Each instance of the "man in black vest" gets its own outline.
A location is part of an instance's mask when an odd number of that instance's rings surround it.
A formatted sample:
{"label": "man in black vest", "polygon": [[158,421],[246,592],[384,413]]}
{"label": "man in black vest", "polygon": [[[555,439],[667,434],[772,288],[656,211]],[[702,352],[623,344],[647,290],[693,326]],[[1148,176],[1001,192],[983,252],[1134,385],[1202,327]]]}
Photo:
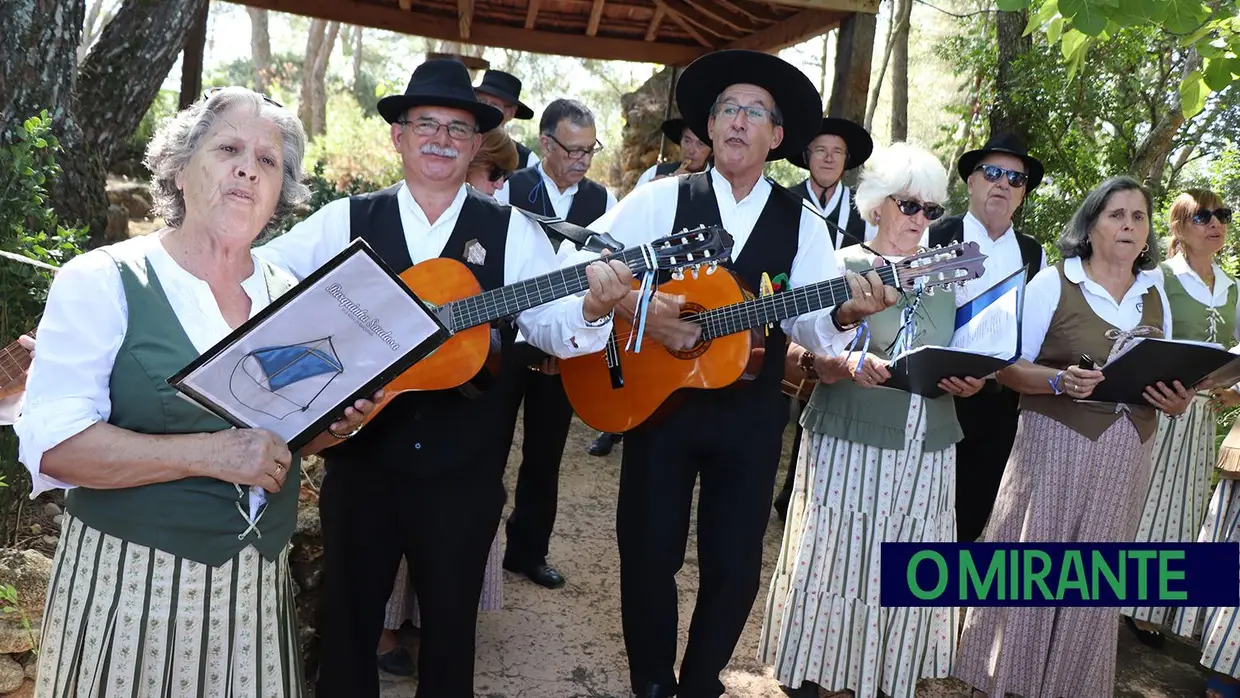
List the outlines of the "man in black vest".
{"label": "man in black vest", "polygon": [[[485,565],[506,496],[502,478],[511,424],[508,399],[498,390],[471,400],[457,390],[400,394],[363,429],[325,452],[326,472],[319,500],[324,543],[323,600],[318,623],[322,657],[316,692],[320,698],[375,698],[378,694],[376,651],[386,604],[401,555],[405,556],[422,613],[417,698],[472,698],[475,627]],[[417,67],[405,93],[384,98],[377,107],[391,127],[391,141],[403,160],[404,181],[382,191],[333,201],[263,248],[264,254],[302,279],[360,236],[398,273],[432,256],[460,260],[487,291],[552,271],[560,266],[544,232],[528,218],[464,185],[467,167],[481,145],[481,133],[500,124],[500,112],[476,100],[465,66],[453,60],[430,60]],[[610,308],[631,289],[631,276],[621,263],[591,265],[589,292],[521,312],[515,320],[532,344],[561,357],[602,350],[610,334]]]}
{"label": "man in black vest", "polygon": [[[980,149],[967,152],[958,160],[957,173],[967,183],[970,197],[969,211],[961,215],[941,218],[928,228],[929,245],[933,246],[965,241],[976,242],[987,257],[983,275],[957,291],[957,307],[964,305],[1023,267],[1027,267],[1027,281],[1045,266],[1045,253],[1037,239],[1014,230],[1011,219],[1029,192],[1040,183],[1043,173],[1043,163],[1028,155],[1024,145],[1012,134],[996,134]],[[1019,406],[1019,395],[992,379],[973,397],[956,400],[956,412],[965,438],[957,446],[956,493],[958,540],[971,543],[981,536],[993,506],[1016,434]]]}
{"label": "man in black vest", "polygon": [[[522,87],[520,79],[508,73],[497,70],[486,70],[480,84],[474,88],[479,100],[503,112],[503,120],[501,125],[505,125],[513,119],[528,120],[533,118],[534,112],[519,99]],[[532,167],[540,160],[530,149],[514,139],[514,144],[518,152],[518,160],[517,169]]]}
{"label": "man in black vest", "polygon": [[[552,590],[563,586],[566,580],[546,559],[557,510],[559,470],[573,413],[553,359],[544,359],[516,378],[524,401],[522,459],[519,469],[514,508],[506,524],[507,544],[502,567]],[[584,227],[607,212],[617,202],[607,189],[585,177],[598,147],[593,114],[582,103],[559,98],[550,104],[541,117],[540,128],[544,159],[537,165],[510,175],[506,187],[497,193],[497,199],[536,214],[560,218]],[[560,252],[561,239],[554,238],[551,243]]]}
{"label": "man in black vest", "polygon": [[[625,435],[617,516],[622,614],[632,690],[642,698],[718,698],[725,689],[718,675],[730,660],[760,586],[764,536],[788,411],[780,390],[787,333],[825,356],[831,339],[868,315],[896,303],[898,294],[872,274],[848,274],[855,298],[832,310],[810,313],[768,329],[763,364],[756,378],[723,389],[686,391],[682,401],[663,418],[649,421]],[[842,275],[824,222],[805,208],[797,195],[762,176],[765,164],[804,149],[817,133],[822,113],[821,98],[811,81],[798,69],[775,56],[745,49],[708,53],[686,68],[676,88],[677,106],[693,131],[710,136],[715,166],[705,172],[652,182],[630,193],[613,214],[609,232],[630,249],[682,228],[720,223],[734,237],[733,259],[724,265],[756,290],[764,276],[787,278],[791,288]],[[696,530],[700,583],[684,657],[677,679],[678,601],[676,575],[684,563],[695,482],[701,477]],[[647,343],[642,351],[685,350],[697,344],[699,326],[678,320],[680,301],[661,294],[654,297],[646,322]],[[637,300],[635,292],[615,310],[632,314]]]}
{"label": "man in black vest", "polygon": [[[851,189],[842,180],[844,172],[862,166],[873,152],[872,136],[861,126],[844,118],[824,117],[818,134],[806,149],[788,158],[788,163],[809,171],[810,175],[793,189],[830,222],[845,230],[846,236],[829,227],[836,249],[854,245],[869,238],[866,222],[857,210]],[[794,484],[802,427],[797,423],[784,483],[773,504],[781,520],[785,519]],[[803,367],[811,367],[817,357],[803,347],[793,344],[789,348],[790,360]],[[819,376],[811,368],[806,375]]]}

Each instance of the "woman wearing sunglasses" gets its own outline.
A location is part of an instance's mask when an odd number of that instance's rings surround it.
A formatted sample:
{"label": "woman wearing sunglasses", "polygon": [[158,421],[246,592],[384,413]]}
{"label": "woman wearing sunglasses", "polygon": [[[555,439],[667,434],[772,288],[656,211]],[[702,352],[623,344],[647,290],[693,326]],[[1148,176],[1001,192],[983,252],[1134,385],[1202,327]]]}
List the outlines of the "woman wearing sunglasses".
{"label": "woman wearing sunglasses", "polygon": [[[1173,318],[1176,339],[1210,342],[1230,347],[1240,336],[1240,324],[1237,317],[1237,285],[1214,260],[1224,246],[1231,212],[1212,191],[1193,189],[1181,194],[1171,205],[1168,215],[1170,237],[1167,260],[1160,265]],[[1210,472],[1217,458],[1214,430],[1217,407],[1235,404],[1240,395],[1229,389],[1197,394],[1183,420],[1160,419],[1154,450],[1154,468],[1136,538],[1136,542],[1195,542],[1206,514],[1210,483]],[[1196,623],[1203,620],[1196,609],[1122,608],[1125,622],[1143,643],[1157,648],[1164,643],[1159,627],[1191,638]]]}
{"label": "woman wearing sunglasses", "polygon": [[[399,641],[396,632],[408,619],[413,627],[420,627],[420,612],[409,579],[406,560],[402,559],[398,569],[393,590],[386,607],[384,627],[378,646],[378,665],[384,672],[400,676],[411,676],[417,665],[416,659]],[[505,186],[507,176],[517,168],[518,152],[515,143],[502,128],[496,128],[483,134],[481,147],[469,165],[466,181],[470,186],[491,197]],[[497,530],[486,564],[483,589],[480,599],[479,611],[499,611],[502,607],[502,551]],[[507,428],[510,435],[514,429],[518,403],[514,402],[511,411],[512,426]],[[504,443],[501,447],[506,454],[511,443]]]}
{"label": "woman wearing sunglasses", "polygon": [[[961,437],[952,396],[970,396],[983,386],[981,379],[949,378],[939,384],[948,394],[932,399],[881,386],[891,376],[886,368],[893,355],[922,345],[950,345],[956,308],[953,293],[907,294],[898,304],[868,318],[856,334],[858,343],[850,347],[851,332],[833,349],[853,379],[817,384],[801,417],[804,432],[780,556],[769,592],[760,656],[775,665],[775,675],[792,696],[817,696],[819,688],[831,691],[852,690],[856,695],[913,698],[918,678],[946,677],[954,655],[958,614],[955,608],[884,609],[880,605],[880,545],[885,542],[955,542],[956,534],[954,498],[955,444]],[[855,195],[859,213],[878,230],[868,250],[856,245],[836,252],[846,267],[859,272],[873,268],[877,253],[894,262],[919,251],[926,227],[945,212],[939,202],[947,197],[947,173],[932,153],[899,142],[868,160]]]}
{"label": "woman wearing sunglasses", "polygon": [[[1113,403],[1085,402],[1102,379],[1101,371],[1082,367],[1081,363],[1105,364],[1111,355],[1137,337],[1170,337],[1172,313],[1153,260],[1149,193],[1128,176],[1108,179],[1086,197],[1057,241],[1064,260],[1039,272],[1025,290],[1020,360],[997,374],[998,381],[1022,394],[1016,438],[983,540],[989,543],[1044,541],[1077,542],[1131,541],[1136,533],[1150,477],[1158,411],[1177,416],[1186,411],[1193,396],[1181,384],[1147,386],[1145,396],[1150,405],[1121,407]],[[974,687],[974,698],[1002,698],[1006,692],[1029,698],[1113,695],[1117,640],[1114,610],[1098,607],[970,607],[967,614],[953,675]]]}

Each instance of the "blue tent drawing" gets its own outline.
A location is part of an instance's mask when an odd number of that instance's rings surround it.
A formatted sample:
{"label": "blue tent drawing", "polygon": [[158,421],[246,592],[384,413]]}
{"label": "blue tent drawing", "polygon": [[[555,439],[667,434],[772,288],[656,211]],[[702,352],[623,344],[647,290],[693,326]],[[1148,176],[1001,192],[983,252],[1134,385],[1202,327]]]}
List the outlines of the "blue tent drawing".
{"label": "blue tent drawing", "polygon": [[336,377],[344,372],[343,363],[337,355],[330,336],[295,344],[264,347],[248,352],[237,364],[230,379],[230,390],[239,403],[255,411],[281,420],[294,413],[306,411]]}

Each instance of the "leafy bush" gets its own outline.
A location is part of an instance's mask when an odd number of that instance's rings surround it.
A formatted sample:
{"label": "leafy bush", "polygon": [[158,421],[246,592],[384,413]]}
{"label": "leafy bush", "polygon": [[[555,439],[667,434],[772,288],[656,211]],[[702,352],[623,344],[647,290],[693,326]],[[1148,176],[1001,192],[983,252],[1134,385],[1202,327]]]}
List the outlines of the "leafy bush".
{"label": "leafy bush", "polygon": [[[63,227],[48,202],[48,187],[60,170],[54,156],[60,149],[59,141],[52,135],[52,120],[45,111],[0,134],[0,249],[59,267],[81,251],[80,244],[87,239],[87,231]],[[0,258],[0,339],[6,344],[35,326],[42,310],[51,280],[51,272],[5,258]],[[7,512],[17,497],[25,496],[29,485],[26,471],[16,460],[16,439],[11,428],[0,429],[0,483],[8,488],[0,493],[0,512]],[[9,519],[0,517],[0,527],[7,527]]]}
{"label": "leafy bush", "polygon": [[331,182],[335,190],[345,192],[356,189],[355,182],[378,183],[380,187],[389,185],[403,178],[401,162],[391,143],[389,125],[380,117],[367,114],[350,93],[336,93],[329,96],[327,106],[326,133],[313,141],[308,148],[305,163],[322,163],[322,177]]}

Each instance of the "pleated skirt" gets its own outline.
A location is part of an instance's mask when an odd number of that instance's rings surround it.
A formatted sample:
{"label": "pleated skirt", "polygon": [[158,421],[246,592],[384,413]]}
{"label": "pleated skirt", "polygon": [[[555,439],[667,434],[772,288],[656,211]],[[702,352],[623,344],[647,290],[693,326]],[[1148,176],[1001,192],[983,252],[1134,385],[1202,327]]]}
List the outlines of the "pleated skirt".
{"label": "pleated skirt", "polygon": [[[1186,638],[1200,635],[1202,652],[1200,663],[1205,667],[1240,679],[1240,608],[1231,607],[1225,608],[1184,608],[1184,618],[1181,624]],[[1240,480],[1224,477],[1219,480],[1209,504],[1198,542],[1240,544]]]}
{"label": "pleated skirt", "polygon": [[[1215,414],[1207,395],[1199,394],[1193,400],[1188,411],[1179,419],[1172,420],[1161,414],[1153,451],[1153,467],[1135,542],[1170,543],[1195,541],[1200,533],[1210,497],[1210,480],[1217,458],[1215,438]],[[1193,629],[1185,609],[1162,607],[1127,607],[1120,610],[1122,614],[1162,626],[1179,635],[1191,637]]]}
{"label": "pleated skirt", "polygon": [[221,697],[240,698],[299,698],[305,691],[298,637],[293,587],[286,551],[275,561],[267,561],[251,546],[221,566],[213,567],[109,536],[66,515],[49,585],[39,653],[36,696],[40,698],[165,698]]}
{"label": "pleated skirt", "polygon": [[[1050,418],[1032,411],[1021,412],[1015,444],[983,540],[987,542],[1125,542],[1134,538],[1150,479],[1153,438],[1143,445],[1129,419],[1119,419],[1095,442]],[[1008,692],[1026,698],[1102,698],[1113,695],[1119,618],[1115,608],[969,607],[952,675],[996,698]]]}
{"label": "pleated skirt", "polygon": [[899,450],[881,449],[806,431],[803,437],[781,552],[770,586],[758,658],[774,665],[774,674],[782,685],[797,688],[806,680],[832,691],[851,690],[858,696],[876,696],[878,689],[895,698],[913,698],[918,678],[948,676],[957,644],[956,608],[885,608],[880,606],[880,545],[884,542],[955,542],[955,446],[932,453],[922,451],[925,428],[924,401],[914,395],[907,418],[905,447]]}
{"label": "pleated skirt", "polygon": [[[393,589],[385,610],[384,628],[398,630],[407,619],[415,627],[420,627],[420,609],[408,575],[407,561],[402,557],[397,573]],[[483,587],[479,602],[479,612],[500,611],[503,605],[503,595],[502,546],[498,531],[489,552],[484,574]]]}

